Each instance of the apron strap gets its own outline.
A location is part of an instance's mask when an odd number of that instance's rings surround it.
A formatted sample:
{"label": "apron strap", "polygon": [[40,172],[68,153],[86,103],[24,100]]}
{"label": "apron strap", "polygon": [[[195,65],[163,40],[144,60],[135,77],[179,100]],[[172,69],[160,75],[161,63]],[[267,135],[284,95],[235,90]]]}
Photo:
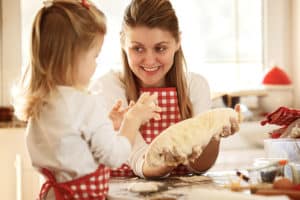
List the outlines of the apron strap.
{"label": "apron strap", "polygon": [[41,190],[39,196],[39,200],[44,200],[52,186],[52,188],[53,188],[56,200],[63,200],[65,199],[64,196],[71,197],[71,200],[74,193],[74,191],[73,191],[68,187],[66,185],[57,183],[55,178],[52,173],[48,170],[44,168],[40,171],[47,177],[47,181],[42,185]]}

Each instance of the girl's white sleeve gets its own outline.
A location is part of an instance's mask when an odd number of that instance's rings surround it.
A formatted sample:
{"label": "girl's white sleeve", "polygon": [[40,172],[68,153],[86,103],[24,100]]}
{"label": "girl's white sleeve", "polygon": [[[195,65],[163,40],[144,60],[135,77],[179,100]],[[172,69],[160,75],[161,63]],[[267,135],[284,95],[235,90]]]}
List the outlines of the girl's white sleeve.
{"label": "girl's white sleeve", "polygon": [[[90,87],[90,91],[100,93],[104,99],[106,104],[109,105],[106,107],[110,108],[112,107],[114,103],[117,99],[121,99],[123,102],[123,107],[127,107],[128,106],[125,93],[124,87],[121,81],[120,80],[120,73],[118,72],[110,71],[110,72],[104,75],[98,79],[93,82]],[[132,151],[127,162],[131,168],[137,176],[144,177],[143,174],[142,169],[144,161],[144,155],[148,145],[146,143],[142,137],[140,133],[138,133],[136,137],[135,142],[132,148]],[[108,114],[109,110],[107,110]]]}
{"label": "girl's white sleeve", "polygon": [[96,161],[104,164],[111,167],[119,167],[122,163],[126,162],[130,154],[131,150],[131,145],[128,139],[113,130],[112,124],[107,115],[105,111],[105,104],[101,98],[101,96],[95,95],[93,98],[94,101],[91,103],[88,115],[89,116],[86,121],[86,126],[82,126],[81,129],[82,133],[88,133],[85,136],[87,141],[90,141],[90,147],[93,155]]}

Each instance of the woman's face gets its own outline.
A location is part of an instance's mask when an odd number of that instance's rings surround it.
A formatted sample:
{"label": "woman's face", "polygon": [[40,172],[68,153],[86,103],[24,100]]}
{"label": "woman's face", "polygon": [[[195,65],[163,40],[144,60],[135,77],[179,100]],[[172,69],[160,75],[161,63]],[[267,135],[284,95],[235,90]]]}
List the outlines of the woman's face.
{"label": "woman's face", "polygon": [[157,28],[150,28],[142,26],[131,28],[127,26],[124,32],[124,39],[123,48],[126,53],[130,69],[138,78],[142,87],[165,87],[165,77],[167,73],[171,68],[173,64],[175,52],[178,50],[180,45],[171,34],[170,32]]}

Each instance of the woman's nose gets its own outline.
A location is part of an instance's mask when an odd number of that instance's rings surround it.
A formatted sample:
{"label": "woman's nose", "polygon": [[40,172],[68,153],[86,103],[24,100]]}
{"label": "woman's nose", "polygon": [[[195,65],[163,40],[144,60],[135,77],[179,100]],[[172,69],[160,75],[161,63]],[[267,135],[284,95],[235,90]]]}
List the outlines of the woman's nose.
{"label": "woman's nose", "polygon": [[151,66],[155,64],[156,58],[155,53],[152,51],[147,51],[146,53],[143,61],[144,61],[143,63],[148,66]]}

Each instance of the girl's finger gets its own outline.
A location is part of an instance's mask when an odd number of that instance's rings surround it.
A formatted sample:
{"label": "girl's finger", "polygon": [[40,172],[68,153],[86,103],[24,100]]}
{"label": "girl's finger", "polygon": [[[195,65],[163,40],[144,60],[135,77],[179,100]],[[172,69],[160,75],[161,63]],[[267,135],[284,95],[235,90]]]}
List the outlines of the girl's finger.
{"label": "girl's finger", "polygon": [[151,103],[157,104],[157,103],[158,94],[156,93],[152,93],[154,94],[150,95],[149,96],[147,99],[146,98],[144,103],[146,104]]}
{"label": "girl's finger", "polygon": [[153,116],[154,120],[160,120],[161,118],[160,114],[156,113],[155,112]]}
{"label": "girl's finger", "polygon": [[122,104],[122,100],[117,100],[113,106],[113,108],[112,109],[116,111],[117,111],[121,108]]}
{"label": "girl's finger", "polygon": [[146,103],[147,99],[149,98],[150,94],[149,92],[145,92],[143,93],[142,93],[137,102],[142,104]]}
{"label": "girl's finger", "polygon": [[128,106],[130,109],[135,103],[135,102],[131,100]]}

